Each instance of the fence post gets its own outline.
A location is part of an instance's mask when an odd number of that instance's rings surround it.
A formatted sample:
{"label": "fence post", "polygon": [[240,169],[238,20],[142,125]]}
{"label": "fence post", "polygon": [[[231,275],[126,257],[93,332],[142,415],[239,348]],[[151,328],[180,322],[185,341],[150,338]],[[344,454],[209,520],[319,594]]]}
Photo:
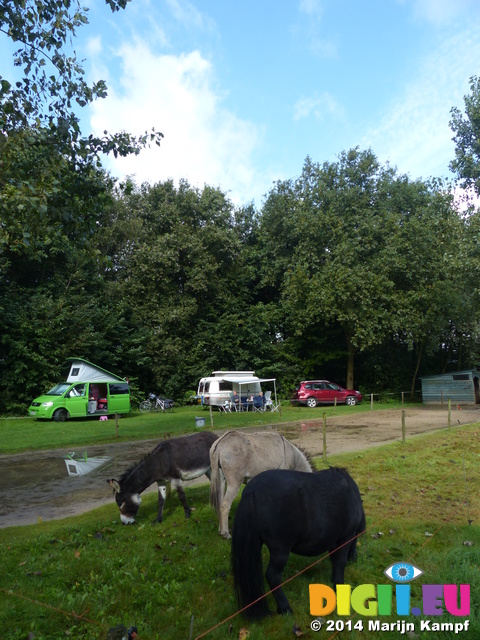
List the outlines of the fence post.
{"label": "fence post", "polygon": [[371,412],[372,410],[373,412],[373,393],[370,394]]}
{"label": "fence post", "polygon": [[210,417],[211,425],[212,429],[214,427],[213,414],[212,410],[212,406],[210,403],[209,407]]}
{"label": "fence post", "polygon": [[402,401],[401,400],[402,404],[402,408],[404,405],[404,392],[402,391],[401,395]]}
{"label": "fence post", "polygon": [[337,403],[337,399],[335,396],[334,401],[334,407],[333,412],[335,415]]}
{"label": "fence post", "polygon": [[115,422],[116,434],[116,438],[120,437],[119,436],[119,428],[118,419],[118,415],[116,412],[115,417]]}
{"label": "fence post", "polygon": [[326,413],[323,413],[323,459],[326,463],[327,459],[326,448],[327,447],[326,440],[326,421],[327,423]]}
{"label": "fence post", "polygon": [[402,443],[404,443],[406,442],[405,425],[405,411],[403,408],[401,413],[402,415]]}
{"label": "fence post", "polygon": [[448,421],[447,423],[449,429],[451,425],[451,398],[449,398],[448,401]]}

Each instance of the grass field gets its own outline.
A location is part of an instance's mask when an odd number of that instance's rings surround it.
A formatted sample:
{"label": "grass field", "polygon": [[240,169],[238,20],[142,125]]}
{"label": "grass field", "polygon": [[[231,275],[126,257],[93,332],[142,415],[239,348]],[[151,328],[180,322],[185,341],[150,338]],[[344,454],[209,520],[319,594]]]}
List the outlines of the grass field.
{"label": "grass field", "polygon": [[[295,613],[291,616],[274,616],[254,624],[237,615],[230,569],[230,543],[217,535],[217,521],[208,504],[208,484],[188,489],[188,500],[196,509],[187,522],[175,495],[167,504],[164,524],[151,524],[156,514],[156,495],[146,495],[139,510],[137,526],[121,526],[117,509],[109,505],[75,518],[0,530],[0,552],[2,560],[0,615],[4,637],[11,639],[57,640],[65,637],[87,639],[106,638],[109,627],[137,625],[141,640],[239,639],[246,629],[249,640],[295,637],[294,630],[308,638],[332,638],[335,634],[324,626],[318,634],[310,630],[309,583],[330,583],[330,564],[328,558],[309,568],[317,559],[290,555],[283,580],[294,577],[284,588]],[[480,638],[480,496],[480,429],[478,424],[456,428],[367,451],[331,457],[329,463],[347,467],[362,491],[368,530],[359,543],[357,562],[347,566],[346,580],[350,585],[388,583],[383,571],[394,562],[403,561],[417,565],[425,574],[412,582],[412,606],[421,606],[421,584],[471,584],[469,627],[460,637]],[[368,618],[358,616],[348,618],[331,615],[329,620],[345,628],[335,637],[356,640],[361,638],[386,639],[403,637],[399,631],[368,631]],[[405,620],[415,624],[415,634],[409,637],[433,640],[458,638],[454,631],[419,631],[423,617],[409,616]],[[127,419],[146,433],[149,429],[144,416]],[[430,620],[444,623],[464,621],[446,613]],[[394,623],[402,617],[396,615],[379,618],[382,623]],[[354,628],[361,621],[364,631]],[[134,428],[126,423],[125,432]],[[273,610],[273,597],[268,598]]]}
{"label": "grass field", "polygon": [[[111,417],[108,421],[100,421],[96,418],[88,419],[72,419],[62,423],[51,421],[41,421],[30,417],[20,418],[0,418],[0,454],[18,453],[27,450],[37,450],[53,448],[65,448],[72,450],[82,446],[162,437],[166,435],[173,436],[196,431],[195,417],[205,417],[205,428],[212,429],[225,429],[249,426],[261,428],[272,423],[281,423],[298,421],[306,418],[313,419],[321,419],[323,414],[338,415],[370,411],[370,405],[366,403],[355,407],[337,406],[319,407],[313,410],[305,407],[293,406],[286,402],[280,412],[244,412],[225,414],[217,411],[211,412],[199,406],[174,407],[174,411],[145,413],[133,412],[117,421]],[[401,407],[400,403],[374,405],[379,409]],[[118,423],[118,435],[116,428]]]}

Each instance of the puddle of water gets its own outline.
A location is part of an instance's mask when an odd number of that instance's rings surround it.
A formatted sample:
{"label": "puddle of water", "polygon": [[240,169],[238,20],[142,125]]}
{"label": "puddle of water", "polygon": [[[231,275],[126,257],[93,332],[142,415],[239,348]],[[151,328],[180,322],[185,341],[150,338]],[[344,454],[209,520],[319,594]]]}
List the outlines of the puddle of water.
{"label": "puddle of water", "polygon": [[3,460],[2,465],[2,472],[0,476],[0,489],[3,493],[5,489],[9,489],[13,487],[34,487],[40,484],[44,484],[68,475],[63,458],[54,457],[38,460],[33,458],[9,462]]}
{"label": "puddle of water", "polygon": [[[137,443],[124,443],[92,448],[88,453],[87,461],[97,457],[107,457],[111,460],[84,475],[69,476],[65,461],[68,456],[69,451],[35,452],[10,456],[1,456],[0,489],[2,493],[2,500],[0,504],[0,528],[37,523],[39,519],[46,520],[58,519],[84,512],[104,504],[112,503],[112,515],[117,516],[118,510],[114,501],[111,488],[106,481],[113,477],[118,478],[130,465],[138,463],[159,441],[144,441]],[[82,461],[83,451],[74,457]]]}

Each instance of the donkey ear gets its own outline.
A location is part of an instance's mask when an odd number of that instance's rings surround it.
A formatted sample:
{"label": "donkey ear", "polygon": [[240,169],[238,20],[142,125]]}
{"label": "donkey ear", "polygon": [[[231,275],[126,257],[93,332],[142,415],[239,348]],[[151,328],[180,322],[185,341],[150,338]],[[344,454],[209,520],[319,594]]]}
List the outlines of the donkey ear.
{"label": "donkey ear", "polygon": [[107,480],[108,484],[110,484],[113,488],[116,493],[120,493],[121,489],[119,484],[114,478]]}

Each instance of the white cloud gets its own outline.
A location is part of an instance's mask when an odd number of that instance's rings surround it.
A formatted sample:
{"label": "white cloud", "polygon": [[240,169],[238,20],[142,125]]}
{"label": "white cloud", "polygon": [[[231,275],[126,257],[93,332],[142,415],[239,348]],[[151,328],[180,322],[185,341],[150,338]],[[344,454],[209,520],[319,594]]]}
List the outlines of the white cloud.
{"label": "white cloud", "polygon": [[323,13],[323,4],[321,0],[300,0],[299,5],[299,10],[304,13],[310,16],[314,16],[318,18],[322,17]]}
{"label": "white cloud", "polygon": [[480,59],[480,28],[464,31],[446,40],[421,63],[416,74],[409,85],[398,95],[394,104],[390,104],[377,126],[372,127],[363,138],[362,146],[373,148],[381,161],[388,161],[402,172],[408,173],[413,177],[448,176],[448,164],[454,157],[453,134],[449,126],[451,107],[456,106],[463,110],[463,97],[469,90],[468,78],[477,72],[478,66],[476,61]]}
{"label": "white cloud", "polygon": [[402,4],[406,3],[411,3],[414,17],[419,21],[424,21],[439,27],[445,25],[449,25],[451,21],[467,14],[473,10],[478,9],[478,0],[399,0]]}
{"label": "white cloud", "polygon": [[166,0],[168,6],[175,19],[182,23],[182,25],[201,30],[210,30],[214,24],[211,19],[197,9],[194,5],[189,2],[176,0]]}
{"label": "white cloud", "polygon": [[109,97],[92,105],[91,128],[99,134],[105,129],[112,132],[124,130],[137,135],[153,127],[165,135],[160,147],[143,150],[139,156],[106,160],[105,165],[116,176],[134,175],[137,182],[187,179],[192,186],[202,187],[206,184],[228,191],[233,202],[242,202],[241,194],[249,193],[251,198],[259,199],[267,189],[261,176],[256,175],[251,156],[258,146],[262,131],[256,126],[240,118],[223,107],[219,92],[216,88],[214,70],[211,63],[197,51],[180,55],[156,55],[143,44],[123,44],[117,53],[121,60],[121,82],[116,84],[109,79]]}
{"label": "white cloud", "polygon": [[343,117],[345,113],[345,109],[343,107],[332,95],[327,92],[325,92],[320,95],[316,94],[315,95],[298,99],[294,106],[294,120],[297,121],[312,116],[319,120],[323,119],[326,115],[331,116],[331,115]]}

